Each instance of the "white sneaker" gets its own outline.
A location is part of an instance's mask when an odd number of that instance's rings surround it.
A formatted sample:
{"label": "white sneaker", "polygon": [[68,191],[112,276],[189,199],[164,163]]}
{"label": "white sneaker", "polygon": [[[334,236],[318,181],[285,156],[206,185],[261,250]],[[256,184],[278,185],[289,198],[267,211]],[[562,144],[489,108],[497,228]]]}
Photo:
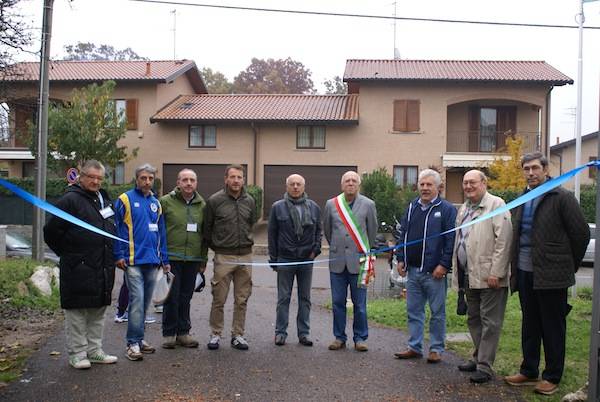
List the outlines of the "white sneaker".
{"label": "white sneaker", "polygon": [[69,359],[69,364],[73,367],[77,369],[89,369],[91,366],[91,364],[87,357],[82,357],[75,355],[76,356],[71,356]]}
{"label": "white sneaker", "polygon": [[220,336],[215,334],[212,334],[209,342],[207,345],[208,349],[211,350],[215,350],[219,348]]}
{"label": "white sneaker", "polygon": [[145,324],[151,324],[156,322],[157,321],[155,317],[151,315],[146,315],[145,318]]}
{"label": "white sneaker", "polygon": [[143,355],[138,344],[136,344],[138,343],[132,344],[127,347],[126,356],[129,360],[136,361],[143,360]]}
{"label": "white sneaker", "polygon": [[117,362],[118,358],[115,356],[109,355],[104,352],[105,351],[99,350],[90,356],[88,356],[90,363],[103,364],[112,364]]}

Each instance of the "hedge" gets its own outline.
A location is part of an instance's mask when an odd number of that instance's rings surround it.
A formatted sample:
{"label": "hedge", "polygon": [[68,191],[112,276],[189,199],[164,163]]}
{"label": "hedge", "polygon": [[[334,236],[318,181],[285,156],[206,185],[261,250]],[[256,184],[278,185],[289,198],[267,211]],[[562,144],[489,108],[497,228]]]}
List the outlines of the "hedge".
{"label": "hedge", "polygon": [[262,212],[263,189],[261,187],[254,185],[247,185],[246,188],[247,193],[255,200],[256,212],[257,219],[260,219]]}

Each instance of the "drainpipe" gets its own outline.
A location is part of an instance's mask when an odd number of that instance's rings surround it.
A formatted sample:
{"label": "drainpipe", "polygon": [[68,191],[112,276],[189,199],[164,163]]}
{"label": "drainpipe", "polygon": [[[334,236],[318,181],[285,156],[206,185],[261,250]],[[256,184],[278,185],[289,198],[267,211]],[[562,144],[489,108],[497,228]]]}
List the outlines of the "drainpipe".
{"label": "drainpipe", "polygon": [[[550,134],[550,115],[551,97],[551,93],[554,87],[550,87],[546,95],[545,124],[545,138],[544,155],[550,155],[550,146],[549,142]],[[540,152],[542,149],[542,145],[540,142]]]}
{"label": "drainpipe", "polygon": [[253,133],[253,143],[254,147],[253,152],[253,184],[257,186],[257,176],[258,144],[258,129],[253,121],[250,123]]}

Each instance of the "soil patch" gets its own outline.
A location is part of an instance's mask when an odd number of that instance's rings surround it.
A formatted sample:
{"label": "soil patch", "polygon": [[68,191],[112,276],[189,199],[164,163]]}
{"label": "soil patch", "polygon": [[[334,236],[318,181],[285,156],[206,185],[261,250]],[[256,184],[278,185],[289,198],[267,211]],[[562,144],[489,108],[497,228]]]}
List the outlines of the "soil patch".
{"label": "soil patch", "polygon": [[6,386],[8,381],[13,380],[21,375],[25,359],[41,347],[45,340],[54,334],[63,320],[62,312],[41,311],[27,307],[16,307],[3,300],[0,304],[0,388]]}

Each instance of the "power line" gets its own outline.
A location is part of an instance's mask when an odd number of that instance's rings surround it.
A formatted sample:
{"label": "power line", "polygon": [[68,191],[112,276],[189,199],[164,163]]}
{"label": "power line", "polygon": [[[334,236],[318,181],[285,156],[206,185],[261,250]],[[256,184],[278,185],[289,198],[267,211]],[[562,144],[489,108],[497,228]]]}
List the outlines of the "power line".
{"label": "power line", "polygon": [[[356,14],[348,13],[293,10],[252,7],[233,6],[223,5],[194,3],[164,0],[128,0],[136,2],[199,7],[235,10],[265,12],[308,15],[343,17],[374,19],[395,20],[426,22],[454,23],[467,24],[503,26],[522,27],[549,28],[578,28],[577,25],[544,24],[485,21],[443,19],[411,17],[404,17],[380,15]],[[588,26],[583,29],[600,29],[600,26]]]}

